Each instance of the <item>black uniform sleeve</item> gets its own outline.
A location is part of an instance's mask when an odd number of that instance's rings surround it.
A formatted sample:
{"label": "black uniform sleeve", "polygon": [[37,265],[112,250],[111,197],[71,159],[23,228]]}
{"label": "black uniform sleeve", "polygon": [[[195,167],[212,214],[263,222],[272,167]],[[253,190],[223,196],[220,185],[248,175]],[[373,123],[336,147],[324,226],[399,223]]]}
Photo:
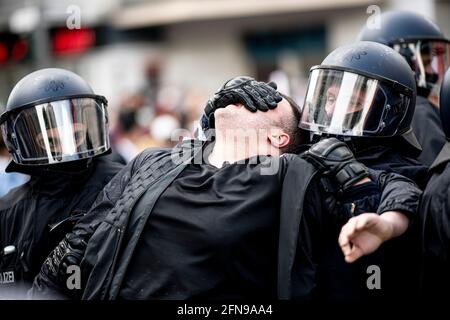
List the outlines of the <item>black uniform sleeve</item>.
{"label": "black uniform sleeve", "polygon": [[450,286],[450,261],[449,257],[450,247],[450,221],[449,217],[450,209],[450,201],[448,195],[448,191],[450,187],[450,181],[444,172],[437,180],[430,183],[430,187],[424,193],[420,208],[420,225],[422,228],[421,240],[422,244],[422,272],[421,285],[425,297],[432,299],[446,297]]}
{"label": "black uniform sleeve", "polygon": [[67,234],[57,247],[52,251],[43,264],[39,273],[34,280],[32,288],[28,291],[28,297],[32,299],[57,298],[79,298],[81,293],[80,290],[68,290],[66,285],[67,277],[71,274],[67,274],[67,267],[71,265],[80,265],[82,259],[88,242],[98,226],[104,219],[108,213],[116,204],[130,180],[133,174],[148,157],[153,153],[150,148],[139,155],[116,175],[105,187],[100,193],[88,213],[78,221],[71,233]]}
{"label": "black uniform sleeve", "polygon": [[379,188],[382,192],[379,206],[378,207],[377,213],[381,214],[381,213],[389,211],[399,211],[407,215],[410,220],[413,221],[417,215],[419,208],[419,204],[422,192],[413,181],[399,174],[373,170],[369,169],[369,173],[371,180],[376,182]]}
{"label": "black uniform sleeve", "polygon": [[416,158],[422,163],[428,166],[430,166],[436,158],[446,141],[442,126],[438,109],[431,104],[427,99],[418,96],[413,118],[411,125],[414,133],[422,147],[422,153]]}
{"label": "black uniform sleeve", "polygon": [[[324,186],[322,177],[318,175],[310,182],[306,193],[298,236],[298,241],[292,273],[292,298],[306,300],[312,299],[321,294],[321,266],[325,247],[330,245],[325,241],[336,241],[338,239],[330,240],[328,233],[332,230],[338,232],[342,226],[352,215],[342,213],[347,210],[330,206],[330,194]],[[357,206],[373,212],[381,213],[393,210],[399,211],[413,217],[417,214],[421,191],[412,181],[398,174],[369,170],[369,174],[372,181],[370,185],[377,184],[373,188],[369,188],[361,194],[361,188],[349,188],[347,192],[356,194],[345,194],[344,198],[353,199]],[[342,202],[339,206],[348,205]]]}

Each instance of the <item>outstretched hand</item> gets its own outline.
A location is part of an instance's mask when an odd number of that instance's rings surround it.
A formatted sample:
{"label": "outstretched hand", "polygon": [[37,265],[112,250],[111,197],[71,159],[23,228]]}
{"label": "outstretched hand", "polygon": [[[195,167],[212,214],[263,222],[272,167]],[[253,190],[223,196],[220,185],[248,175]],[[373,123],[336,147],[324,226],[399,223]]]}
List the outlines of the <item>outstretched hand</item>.
{"label": "outstretched hand", "polygon": [[409,221],[406,216],[399,212],[394,211],[390,211],[380,215],[373,213],[365,213],[352,218],[342,227],[338,241],[345,258],[346,262],[351,263],[363,256],[372,253],[378,249],[383,242],[400,235],[404,233],[408,227]]}

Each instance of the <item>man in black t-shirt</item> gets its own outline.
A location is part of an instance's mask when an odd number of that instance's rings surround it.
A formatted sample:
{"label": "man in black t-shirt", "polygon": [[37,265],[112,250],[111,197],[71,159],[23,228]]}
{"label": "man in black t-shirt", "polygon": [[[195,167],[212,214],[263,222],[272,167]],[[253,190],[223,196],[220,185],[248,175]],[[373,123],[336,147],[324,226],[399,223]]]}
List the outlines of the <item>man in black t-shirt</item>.
{"label": "man in black t-shirt", "polygon": [[251,113],[241,105],[230,105],[215,112],[217,128],[214,147],[209,155],[205,155],[205,163],[188,165],[160,196],[156,203],[129,265],[118,298],[135,299],[167,298],[172,299],[197,298],[227,298],[276,297],[277,248],[282,180],[289,162],[286,157],[277,163],[271,157],[279,157],[284,149],[289,148],[294,135],[298,133],[297,123],[292,106],[284,99],[277,108],[266,113]]}
{"label": "man in black t-shirt", "polygon": [[[189,164],[185,169],[160,196],[146,225],[142,236],[132,257],[119,294],[119,298],[128,299],[164,299],[207,298],[205,299],[267,297],[275,298],[279,206],[283,171],[275,175],[261,175],[261,164],[258,158],[251,158],[244,164],[231,163],[218,168],[209,164]],[[253,196],[248,196],[250,186]]]}

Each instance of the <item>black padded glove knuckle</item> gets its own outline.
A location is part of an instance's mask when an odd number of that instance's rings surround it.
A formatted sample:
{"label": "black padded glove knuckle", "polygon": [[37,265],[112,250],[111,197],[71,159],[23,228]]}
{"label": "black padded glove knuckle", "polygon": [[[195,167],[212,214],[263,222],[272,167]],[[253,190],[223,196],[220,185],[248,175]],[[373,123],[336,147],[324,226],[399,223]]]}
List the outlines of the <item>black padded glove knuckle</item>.
{"label": "black padded glove knuckle", "polygon": [[268,107],[262,96],[258,87],[256,86],[250,86],[248,85],[244,87],[244,89],[253,101],[257,109],[263,111],[267,111]]}
{"label": "black padded glove knuckle", "polygon": [[279,95],[279,93],[270,87],[268,86],[264,86],[266,87],[261,87],[261,94],[264,98],[265,101],[269,108],[270,109],[274,109],[277,105],[282,99],[281,95]]}
{"label": "black padded glove knuckle", "polygon": [[239,87],[245,84],[250,82],[255,81],[253,78],[246,76],[239,76],[229,80],[225,83],[223,87],[218,90],[219,92],[225,90],[231,90],[237,87]]}
{"label": "black padded glove knuckle", "polygon": [[357,182],[364,178],[369,176],[367,167],[356,161],[351,151],[346,144],[335,138],[330,138],[321,141],[311,147],[308,151],[303,154],[303,157],[321,170],[338,184],[338,188],[344,191]]}
{"label": "black padded glove knuckle", "polygon": [[86,245],[86,243],[80,239],[75,238],[71,238],[66,236],[51,253],[47,258],[44,263],[47,270],[48,276],[54,278],[67,277],[67,268],[72,265],[79,265],[81,261],[83,249]]}
{"label": "black padded glove knuckle", "polygon": [[215,108],[211,99],[209,100],[208,100],[206,105],[204,109],[204,114],[207,115],[208,115],[214,112],[214,108]]}
{"label": "black padded glove knuckle", "polygon": [[269,86],[275,90],[277,89],[277,84],[275,82],[271,81],[268,83],[268,87]]}
{"label": "black padded glove knuckle", "polygon": [[278,94],[278,92],[274,90],[265,83],[264,82],[260,82],[258,88],[258,90],[260,95],[264,100],[268,107],[273,106],[273,104],[277,105],[276,98],[276,97]]}

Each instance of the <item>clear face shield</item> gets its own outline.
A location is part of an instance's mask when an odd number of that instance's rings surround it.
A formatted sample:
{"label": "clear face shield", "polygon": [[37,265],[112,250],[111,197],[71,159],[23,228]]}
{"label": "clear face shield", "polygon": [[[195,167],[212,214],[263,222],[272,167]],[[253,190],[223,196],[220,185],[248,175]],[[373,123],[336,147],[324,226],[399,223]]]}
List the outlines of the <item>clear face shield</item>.
{"label": "clear face shield", "polygon": [[406,109],[409,105],[409,97],[397,92],[381,81],[346,71],[329,69],[315,69],[311,72],[300,124],[300,128],[318,133],[348,136],[368,136],[387,137],[395,135],[398,127],[406,113]]}
{"label": "clear face shield", "polygon": [[8,148],[13,152],[13,158],[16,163],[34,165],[59,163],[89,158],[105,152],[109,149],[108,124],[106,106],[100,99],[88,98],[73,98],[45,103],[24,109],[9,116],[7,120],[1,125],[4,136],[9,135]]}
{"label": "clear face shield", "polygon": [[429,97],[435,98],[438,104],[439,98],[439,91],[445,72],[450,65],[450,43],[443,41],[417,40],[417,41],[395,44],[394,44],[393,48],[405,57],[416,74],[417,87],[420,93],[420,88],[425,89],[425,94]]}

